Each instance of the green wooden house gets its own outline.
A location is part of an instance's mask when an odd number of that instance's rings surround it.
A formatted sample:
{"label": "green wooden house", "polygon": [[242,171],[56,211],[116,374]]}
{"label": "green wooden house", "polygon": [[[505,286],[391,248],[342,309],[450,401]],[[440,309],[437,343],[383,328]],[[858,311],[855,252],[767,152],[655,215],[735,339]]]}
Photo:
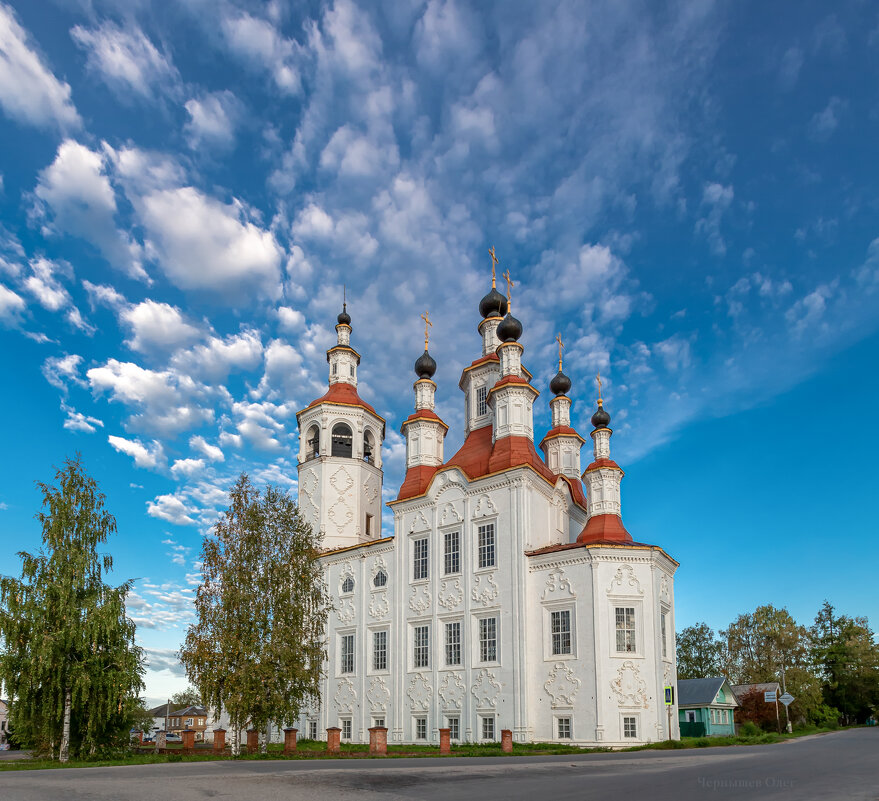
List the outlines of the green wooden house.
{"label": "green wooden house", "polygon": [[721,676],[698,679],[690,679],[678,680],[677,685],[680,728],[682,736],[726,736],[735,734],[734,711],[738,704],[731,686],[726,678]]}

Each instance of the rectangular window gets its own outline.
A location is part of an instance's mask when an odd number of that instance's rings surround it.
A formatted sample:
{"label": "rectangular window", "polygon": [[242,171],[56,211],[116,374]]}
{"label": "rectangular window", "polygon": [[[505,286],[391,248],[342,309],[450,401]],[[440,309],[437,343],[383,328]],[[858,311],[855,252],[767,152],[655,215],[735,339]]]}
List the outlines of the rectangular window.
{"label": "rectangular window", "polygon": [[447,666],[453,666],[460,665],[462,660],[461,647],[461,621],[454,621],[445,624],[444,628],[445,632],[445,658]]}
{"label": "rectangular window", "polygon": [[478,526],[478,568],[495,567],[495,527],[493,523]]}
{"label": "rectangular window", "polygon": [[429,627],[426,625],[414,627],[413,631],[414,637],[413,664],[414,668],[425,668],[429,666]]}
{"label": "rectangular window", "polygon": [[637,738],[637,719],[634,717],[627,717],[629,716],[623,718],[623,734],[624,738]]}
{"label": "rectangular window", "polygon": [[365,536],[368,538],[372,536],[372,526],[373,516],[369,514],[366,514],[365,527]]}
{"label": "rectangular window", "polygon": [[384,727],[385,725],[385,719],[383,718],[374,718],[373,723],[373,727]]}
{"label": "rectangular window", "polygon": [[455,574],[460,572],[460,532],[454,531],[444,533],[444,574],[448,575]]}
{"label": "rectangular window", "polygon": [[420,580],[428,578],[428,539],[425,537],[413,541],[413,580]]}
{"label": "rectangular window", "polygon": [[481,386],[477,388],[477,416],[481,416],[487,414],[487,396],[488,390],[487,386]]}
{"label": "rectangular window", "polygon": [[419,717],[415,719],[415,738],[418,740],[427,740],[427,717]]}
{"label": "rectangular window", "polygon": [[194,723],[194,722],[193,718],[187,718],[186,721],[186,726],[188,727],[192,727]]}
{"label": "rectangular window", "polygon": [[571,614],[570,610],[551,611],[552,655],[568,655],[572,653],[571,640]]}
{"label": "rectangular window", "polygon": [[308,725],[309,739],[313,740],[317,740],[318,734],[317,721],[311,720],[308,721]]}
{"label": "rectangular window", "polygon": [[450,730],[450,740],[456,740],[460,739],[459,717],[455,716],[453,717],[447,717],[447,726]]}
{"label": "rectangular window", "polygon": [[350,673],[354,673],[355,667],[355,642],[355,634],[348,634],[341,637],[340,662],[340,672],[344,674]]}
{"label": "rectangular window", "polygon": [[350,740],[352,736],[352,721],[349,719],[342,719],[341,722],[341,728],[342,730],[341,735],[342,739]]}
{"label": "rectangular window", "polygon": [[480,661],[484,663],[497,661],[497,617],[479,618],[479,631]]}
{"label": "rectangular window", "polygon": [[663,658],[667,658],[668,653],[667,644],[667,612],[661,612],[661,654]]}
{"label": "rectangular window", "polygon": [[387,646],[387,641],[388,631],[373,631],[373,671],[382,671],[387,670],[388,666],[387,655],[388,657]]}
{"label": "rectangular window", "polygon": [[353,377],[354,377],[355,373],[355,369],[354,365],[349,365],[350,376]]}
{"label": "rectangular window", "polygon": [[495,740],[495,720],[493,716],[485,716],[481,718],[481,740]]}
{"label": "rectangular window", "polygon": [[617,607],[615,610],[616,632],[616,648],[617,652],[636,652],[636,644],[635,609],[631,607]]}
{"label": "rectangular window", "polygon": [[558,739],[571,739],[572,736],[571,731],[571,718],[567,717],[557,719],[557,725]]}

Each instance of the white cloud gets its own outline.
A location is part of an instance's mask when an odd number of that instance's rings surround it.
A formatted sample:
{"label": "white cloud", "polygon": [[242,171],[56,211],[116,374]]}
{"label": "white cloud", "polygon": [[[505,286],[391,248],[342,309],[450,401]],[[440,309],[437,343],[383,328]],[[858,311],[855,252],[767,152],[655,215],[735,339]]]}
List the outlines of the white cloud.
{"label": "white cloud", "polygon": [[171,472],[176,478],[185,477],[189,478],[198,473],[203,471],[205,467],[205,461],[202,459],[196,459],[189,458],[176,460],[171,467]]}
{"label": "white cloud", "polygon": [[115,450],[127,454],[133,458],[136,466],[149,469],[155,469],[164,466],[165,462],[164,450],[162,444],[155,440],[151,444],[145,445],[139,440],[128,440],[118,436],[110,435],[107,440]]}
{"label": "white cloud", "polygon": [[142,247],[127,234],[117,229],[115,220],[117,205],[114,191],[107,175],[103,156],[68,138],[61,143],[53,163],[40,172],[35,196],[44,204],[43,210],[52,209],[54,227],[66,233],[81,237],[92,243],[112,266],[142,280],[148,278],[142,266]]}
{"label": "white cloud", "polygon": [[74,383],[80,386],[85,386],[86,384],[79,374],[79,367],[83,358],[77,354],[66,354],[61,357],[50,357],[45,360],[42,367],[43,375],[50,384],[66,393],[68,382]]}
{"label": "white cloud", "polygon": [[240,102],[232,92],[226,91],[210,93],[200,98],[192,98],[185,103],[185,108],[190,117],[184,128],[190,147],[194,149],[200,148],[203,144],[223,150],[231,148],[235,141],[235,129],[243,110]]}
{"label": "white cloud", "polygon": [[100,419],[80,413],[62,402],[61,409],[65,412],[66,417],[63,423],[63,428],[73,431],[87,433],[94,433],[97,427],[103,427],[103,423]]}
{"label": "white cloud", "polygon": [[62,130],[75,129],[81,127],[81,120],[72,102],[70,86],[66,82],[58,80],[30,42],[30,37],[17,21],[13,9],[0,2],[0,105],[8,116],[20,122],[43,128],[57,127]]}
{"label": "white cloud", "polygon": [[287,332],[292,333],[300,331],[305,327],[305,316],[301,311],[285,306],[280,306],[277,311],[280,327]]}
{"label": "white cloud", "polygon": [[691,345],[689,340],[677,334],[654,345],[654,350],[662,357],[667,370],[675,372],[689,367],[692,361],[691,352]]}
{"label": "white cloud", "polygon": [[189,441],[190,447],[204,455],[208,460],[216,462],[222,462],[226,460],[222,450],[218,447],[207,442],[204,437],[200,436],[193,436]]}
{"label": "white cloud", "polygon": [[189,349],[176,352],[171,359],[171,366],[180,372],[204,381],[214,383],[222,381],[233,371],[244,371],[256,369],[262,359],[262,344],[259,331],[248,329],[221,339],[213,336],[204,344],[197,345]]}
{"label": "white cloud", "polygon": [[706,237],[713,253],[717,255],[725,255],[727,247],[721,232],[721,222],[724,214],[729,208],[734,198],[734,188],[715,182],[709,182],[703,187],[702,205],[708,213],[696,222],[696,231]]}
{"label": "white cloud", "polygon": [[59,276],[70,279],[73,275],[72,270],[69,265],[63,262],[55,262],[41,257],[30,261],[31,275],[24,280],[24,288],[30,292],[44,308],[52,312],[66,311],[66,318],[71,325],[86,333],[90,334],[94,332],[94,328],[85,321],[78,309],[74,306],[70,295],[66,288],[62,286],[59,280]]}
{"label": "white cloud", "polygon": [[190,515],[194,510],[184,504],[180,499],[173,495],[160,495],[155,498],[155,500],[147,503],[147,511],[150,516],[156,517],[167,521],[177,525],[196,525],[196,522]]}
{"label": "white cloud", "polygon": [[5,324],[18,321],[19,316],[26,306],[25,301],[16,293],[4,285],[0,283],[0,320]]}
{"label": "white cloud", "polygon": [[254,67],[260,68],[270,72],[279,90],[291,94],[297,94],[301,88],[301,81],[297,63],[300,47],[295,41],[284,38],[270,22],[244,13],[236,17],[226,16],[220,21],[224,36],[232,52]]}
{"label": "white cloud", "polygon": [[120,314],[121,321],[131,330],[131,336],[125,343],[134,350],[144,353],[151,353],[157,350],[172,349],[187,345],[201,338],[202,334],[197,327],[187,322],[178,308],[148,299],[138,304],[127,307]]}
{"label": "white cloud", "polygon": [[845,110],[847,103],[838,97],[832,97],[825,108],[821,111],[814,114],[810,121],[808,129],[811,137],[819,141],[827,140],[834,132],[838,126],[840,114]]}
{"label": "white cloud", "polygon": [[126,30],[107,21],[98,28],[90,30],[80,26],[74,27],[70,32],[75,43],[87,53],[87,66],[94,72],[123,100],[129,99],[132,93],[144,98],[152,98],[157,91],[170,91],[179,80],[179,75],[167,56],[159,52],[143,31],[136,27]]}

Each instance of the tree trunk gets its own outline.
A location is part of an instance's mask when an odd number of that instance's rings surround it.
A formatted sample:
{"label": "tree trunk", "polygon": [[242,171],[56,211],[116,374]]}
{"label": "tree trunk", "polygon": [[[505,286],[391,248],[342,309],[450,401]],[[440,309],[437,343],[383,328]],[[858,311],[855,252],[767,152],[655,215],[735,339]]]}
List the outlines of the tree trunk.
{"label": "tree trunk", "polygon": [[62,737],[59,752],[59,761],[62,763],[67,763],[69,759],[70,726],[71,708],[71,691],[68,687],[65,692],[64,711]]}
{"label": "tree trunk", "polygon": [[271,741],[271,735],[272,725],[270,721],[266,725],[264,738],[264,742],[261,748],[261,753],[266,754],[268,750],[268,746]]}
{"label": "tree trunk", "polygon": [[236,722],[232,722],[232,733],[231,754],[234,758],[240,755],[240,749],[239,729]]}

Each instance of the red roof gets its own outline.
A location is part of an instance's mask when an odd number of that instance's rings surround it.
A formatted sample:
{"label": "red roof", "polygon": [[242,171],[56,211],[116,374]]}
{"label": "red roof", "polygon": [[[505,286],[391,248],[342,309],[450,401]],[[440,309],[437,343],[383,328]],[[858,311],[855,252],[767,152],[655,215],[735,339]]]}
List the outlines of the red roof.
{"label": "red roof", "polygon": [[324,395],[310,403],[306,408],[311,408],[322,403],[330,403],[342,405],[355,406],[363,408],[383,420],[373,407],[360,398],[355,387],[345,382],[338,382],[329,386],[329,390]]}
{"label": "red roof", "polygon": [[578,537],[577,542],[582,544],[596,542],[629,543],[633,542],[632,537],[625,528],[620,517],[615,514],[604,514],[591,517]]}
{"label": "red roof", "polygon": [[426,419],[436,421],[443,425],[447,429],[449,428],[436,413],[430,410],[422,409],[423,410],[418,410],[409,416],[402,424],[401,428],[410,422],[419,419]]}
{"label": "red roof", "polygon": [[610,468],[619,470],[623,472],[622,470],[616,462],[610,459],[603,458],[593,461],[584,471],[584,473],[601,468]]}
{"label": "red roof", "polygon": [[585,443],[585,441],[581,435],[574,429],[568,426],[556,426],[548,431],[540,443],[541,447],[546,440],[559,436],[568,435],[573,436],[579,439],[581,443]]}
{"label": "red roof", "polygon": [[402,500],[407,498],[419,496],[425,493],[434,475],[439,468],[434,466],[416,466],[408,469],[399,491],[397,500]]}
{"label": "red roof", "polygon": [[585,547],[607,546],[612,547],[624,547],[647,548],[655,550],[659,550],[665,553],[663,549],[658,546],[632,541],[625,542],[613,541],[591,541],[586,543],[578,542],[552,545],[526,552],[526,556],[534,556]]}

